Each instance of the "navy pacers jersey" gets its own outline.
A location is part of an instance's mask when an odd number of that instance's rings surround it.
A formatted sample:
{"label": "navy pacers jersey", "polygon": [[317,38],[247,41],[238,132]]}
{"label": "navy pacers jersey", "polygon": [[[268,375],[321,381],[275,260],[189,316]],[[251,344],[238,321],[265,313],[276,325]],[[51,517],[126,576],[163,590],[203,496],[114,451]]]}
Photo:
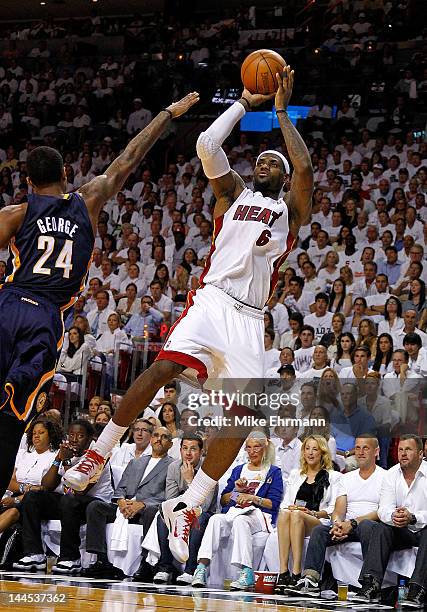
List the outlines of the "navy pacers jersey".
{"label": "navy pacers jersey", "polygon": [[33,194],[28,195],[28,205],[23,224],[9,245],[10,255],[7,266],[4,287],[10,286],[19,290],[27,291],[48,301],[53,305],[64,309],[72,304],[83,287],[90,263],[94,242],[94,235],[87,208],[83,199],[78,193],[70,193],[61,197]]}

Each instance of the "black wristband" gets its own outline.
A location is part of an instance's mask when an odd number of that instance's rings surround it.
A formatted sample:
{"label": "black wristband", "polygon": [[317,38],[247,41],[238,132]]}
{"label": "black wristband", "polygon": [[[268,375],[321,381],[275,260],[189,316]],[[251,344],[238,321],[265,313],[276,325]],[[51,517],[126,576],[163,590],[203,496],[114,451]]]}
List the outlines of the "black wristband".
{"label": "black wristband", "polygon": [[173,114],[172,113],[168,108],[164,108],[163,111],[168,113],[171,120],[173,118]]}
{"label": "black wristband", "polygon": [[244,110],[249,111],[251,110],[251,106],[249,101],[243,96],[239,99],[242,100],[247,103],[247,109]]}
{"label": "black wristband", "polygon": [[287,110],[285,109],[276,109],[276,114],[283,113],[287,113]]}

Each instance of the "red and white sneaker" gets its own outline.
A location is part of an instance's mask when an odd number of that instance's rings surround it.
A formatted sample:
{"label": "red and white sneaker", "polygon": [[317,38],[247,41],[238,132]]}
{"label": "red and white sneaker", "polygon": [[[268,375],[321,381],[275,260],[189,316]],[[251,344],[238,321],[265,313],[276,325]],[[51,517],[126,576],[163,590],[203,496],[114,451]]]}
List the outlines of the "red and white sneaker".
{"label": "red and white sneaker", "polygon": [[188,560],[189,554],[188,544],[191,528],[199,528],[198,518],[201,513],[201,507],[189,508],[179,497],[163,502],[161,506],[161,514],[169,531],[169,538],[168,536],[170,551],[178,562],[184,563]]}
{"label": "red and white sneaker", "polygon": [[98,481],[107,459],[100,455],[94,449],[88,449],[80,459],[77,464],[66,471],[62,479],[65,485],[76,491],[83,491],[90,484]]}

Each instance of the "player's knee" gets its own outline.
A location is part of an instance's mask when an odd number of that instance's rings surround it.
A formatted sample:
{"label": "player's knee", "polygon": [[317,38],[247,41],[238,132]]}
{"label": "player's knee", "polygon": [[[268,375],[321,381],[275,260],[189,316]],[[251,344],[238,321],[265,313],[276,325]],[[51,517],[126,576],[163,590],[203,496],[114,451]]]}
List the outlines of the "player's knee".
{"label": "player's knee", "polygon": [[199,136],[197,140],[196,146],[196,150],[199,157],[202,160],[212,156],[217,152],[220,146],[207,132],[202,132]]}
{"label": "player's knee", "polygon": [[154,375],[156,380],[161,383],[161,387],[162,386],[178,376],[182,373],[185,367],[181,365],[168,360],[161,360],[153,363],[150,369],[151,374]]}

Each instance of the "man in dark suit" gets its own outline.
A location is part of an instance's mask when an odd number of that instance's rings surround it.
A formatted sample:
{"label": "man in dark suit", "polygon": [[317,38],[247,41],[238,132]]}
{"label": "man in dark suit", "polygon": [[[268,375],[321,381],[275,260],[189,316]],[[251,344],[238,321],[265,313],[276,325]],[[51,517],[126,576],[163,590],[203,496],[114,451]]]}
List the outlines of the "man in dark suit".
{"label": "man in dark suit", "polygon": [[153,432],[151,438],[152,454],[131,460],[124,473],[113,495],[111,504],[100,501],[92,503],[87,512],[86,551],[97,554],[97,561],[84,571],[84,576],[97,577],[114,577],[119,572],[108,560],[106,538],[106,524],[112,522],[116,519],[117,507],[125,518],[131,523],[142,524],[146,533],[158,509],[158,505],[165,500],[165,491],[167,470],[169,465],[173,461],[167,454],[172,445],[172,438],[170,432],[164,427],[156,427]]}

